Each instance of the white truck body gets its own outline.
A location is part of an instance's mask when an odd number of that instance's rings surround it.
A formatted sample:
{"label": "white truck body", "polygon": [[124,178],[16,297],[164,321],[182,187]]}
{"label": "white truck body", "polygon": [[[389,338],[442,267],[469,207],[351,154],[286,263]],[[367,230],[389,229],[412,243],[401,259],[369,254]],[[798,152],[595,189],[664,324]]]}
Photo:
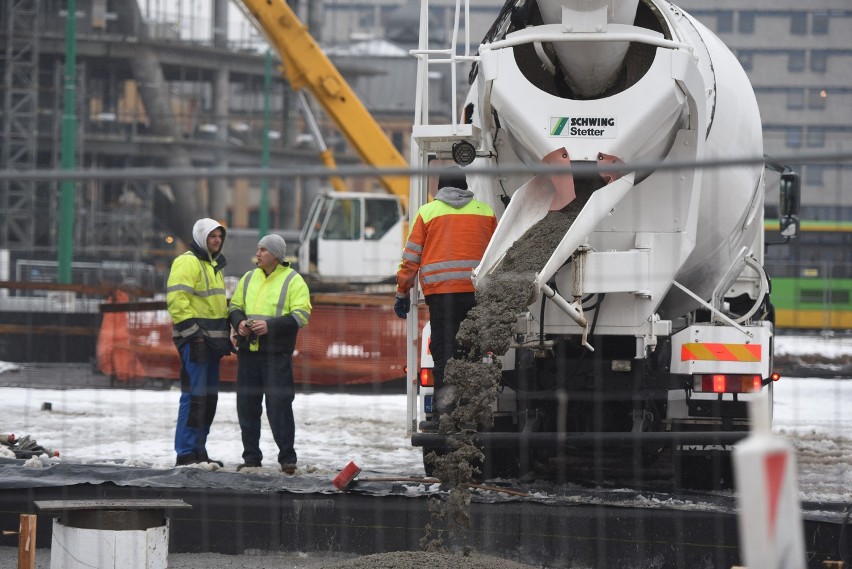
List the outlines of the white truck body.
{"label": "white truck body", "polygon": [[[730,450],[732,443],[747,434],[746,401],[756,392],[771,390],[772,330],[767,278],[763,270],[764,164],[760,116],[754,92],[738,60],[719,39],[687,13],[665,0],[517,0],[506,5],[476,54],[457,54],[455,37],[449,50],[430,49],[423,39],[414,54],[419,58],[421,89],[426,90],[430,68],[449,65],[454,78],[458,64],[473,62],[472,82],[457,124],[430,125],[426,97],[419,97],[412,139],[412,166],[424,169],[432,158],[447,159],[461,143],[477,149],[468,182],[479,198],[492,204],[498,216],[498,227],[472,279],[478,289],[486,286],[512,246],[551,211],[571,202],[564,190],[565,174],[552,171],[523,173],[523,168],[558,164],[588,169],[597,166],[601,181],[536,275],[529,309],[519,312],[513,347],[500,357],[505,381],[495,406],[495,446],[516,447],[538,440],[542,447],[557,446],[576,434],[622,433],[625,440],[669,441],[678,448],[700,452],[707,448]],[[429,389],[417,389],[417,348],[409,347],[409,427],[414,445],[437,449],[441,438],[417,432]],[[575,365],[596,388],[570,383],[549,396],[540,395],[546,385],[559,384],[565,378],[522,368],[522,362],[549,358],[564,368]],[[572,415],[578,408],[555,402],[591,400],[609,391],[599,407],[609,418],[595,424]],[[413,209],[425,200],[425,180],[413,180],[410,204]],[[521,395],[517,378],[523,374],[535,395]],[[697,162],[730,160],[724,167],[699,168]],[[417,339],[417,320],[409,317],[409,339]],[[566,346],[563,350],[529,350],[529,346]],[[580,352],[593,348],[580,369]],[[530,430],[551,435],[523,438]],[[428,23],[421,23],[421,37],[428,37]],[[683,349],[703,343],[706,351]],[[541,417],[530,427],[529,416]],[[609,419],[626,411],[627,418]],[[481,435],[487,448],[489,432]]]}

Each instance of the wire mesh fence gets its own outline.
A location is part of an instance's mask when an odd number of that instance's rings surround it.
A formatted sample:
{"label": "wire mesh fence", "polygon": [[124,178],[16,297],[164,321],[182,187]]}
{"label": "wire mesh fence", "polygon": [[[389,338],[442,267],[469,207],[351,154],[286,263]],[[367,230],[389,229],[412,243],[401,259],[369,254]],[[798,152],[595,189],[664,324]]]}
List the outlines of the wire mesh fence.
{"label": "wire mesh fence", "polygon": [[[141,245],[131,261],[98,242],[99,261],[73,261],[72,284],[56,284],[57,261],[8,250],[3,253],[0,350],[0,434],[7,435],[2,467],[2,529],[17,529],[19,513],[34,513],[42,502],[38,530],[39,566],[57,550],[43,551],[60,534],[71,540],[79,519],[62,503],[57,523],[51,520],[49,500],[83,500],[95,512],[157,510],[159,538],[166,540],[170,566],[192,566],[177,554],[194,551],[205,565],[241,562],[255,566],[341,566],[367,554],[397,555],[372,562],[411,566],[429,558],[434,565],[448,552],[468,551],[470,567],[483,555],[534,567],[728,567],[740,563],[736,487],[730,449],[748,434],[746,428],[730,429],[747,398],[727,397],[731,415],[687,441],[672,437],[666,413],[680,402],[659,394],[672,386],[649,382],[649,364],[621,360],[625,350],[592,333],[588,341],[599,349],[583,354],[578,328],[557,343],[514,345],[511,358],[501,357],[493,426],[472,428],[473,450],[457,464],[475,469],[470,480],[445,474],[428,455],[449,456],[458,440],[444,433],[423,433],[419,425],[433,405],[422,356],[411,375],[406,351],[412,341],[421,357],[423,334],[407,340],[407,323],[393,314],[394,268],[379,282],[355,282],[351,277],[314,285],[312,321],[299,334],[294,357],[297,472],[290,477],[276,463],[277,446],[263,417],[261,467],[236,471],[244,456],[237,406],[235,356],[223,359],[217,412],[208,439],[211,462],[175,468],[174,436],[181,389],[181,368],[164,297],[170,260],[189,246],[179,237],[165,247],[160,235],[178,235],[179,229],[151,212],[152,200],[131,201],[159,237]],[[811,567],[826,560],[846,560],[852,455],[844,408],[852,399],[848,380],[850,344],[843,321],[833,317],[799,327],[809,312],[846,311],[843,275],[809,274],[804,263],[794,271],[784,264],[775,310],[789,318],[774,337],[775,367],[790,376],[770,384],[774,400],[774,432],[796,448],[798,488]],[[0,176],[58,180],[67,175],[93,188],[106,179],[151,180],[167,185],[173,178],[221,177],[229,180],[286,177],[298,188],[306,179],[329,176],[325,169],[281,169],[89,172],[2,172]],[[469,169],[469,179],[494,174],[556,175],[567,170],[543,166],[537,168]],[[724,397],[686,404],[696,425],[709,425]],[[247,207],[260,217],[260,189],[229,192],[230,208]],[[269,229],[288,232],[288,246],[304,246],[301,224],[315,223],[306,209],[296,225]],[[319,267],[316,260],[296,254],[291,261],[306,276]],[[362,167],[340,167],[343,177],[369,178],[377,172]],[[351,462],[361,470],[340,488],[332,484]],[[717,168],[763,161],[755,157],[700,165]],[[824,243],[811,253],[831,257],[843,246],[842,238],[834,248]],[[676,384],[685,397],[700,391],[692,378]],[[370,245],[364,216],[356,233],[361,249]],[[615,390],[601,382],[622,370],[630,370]],[[441,172],[435,169],[382,172],[415,177]],[[661,336],[656,359],[668,358],[672,349]],[[83,529],[116,531],[101,512],[99,525]],[[428,321],[429,311],[420,295],[419,327]],[[156,500],[180,500],[192,508],[152,504]],[[574,175],[588,175],[596,167],[575,165]],[[502,394],[521,394],[505,409]],[[6,535],[0,544],[12,548],[18,536]],[[240,275],[228,275],[229,297]],[[591,300],[583,308],[590,317],[597,311]],[[634,172],[661,165],[627,165]],[[548,413],[560,418],[551,430]],[[76,223],[86,211],[78,206]]]}

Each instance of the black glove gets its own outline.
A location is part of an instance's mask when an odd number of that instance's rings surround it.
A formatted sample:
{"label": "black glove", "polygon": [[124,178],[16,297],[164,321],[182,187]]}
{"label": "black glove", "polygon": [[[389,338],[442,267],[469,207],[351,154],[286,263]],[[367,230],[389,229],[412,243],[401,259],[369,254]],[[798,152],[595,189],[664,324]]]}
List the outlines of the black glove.
{"label": "black glove", "polygon": [[408,294],[404,296],[397,296],[394,305],[394,310],[396,314],[399,318],[405,319],[410,309],[410,298]]}

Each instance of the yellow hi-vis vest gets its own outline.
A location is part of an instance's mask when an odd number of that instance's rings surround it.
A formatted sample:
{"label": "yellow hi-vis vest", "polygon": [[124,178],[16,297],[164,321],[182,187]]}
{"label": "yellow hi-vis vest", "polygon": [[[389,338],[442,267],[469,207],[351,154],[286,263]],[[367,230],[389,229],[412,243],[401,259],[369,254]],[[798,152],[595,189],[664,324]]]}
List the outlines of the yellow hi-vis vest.
{"label": "yellow hi-vis vest", "polygon": [[[270,340],[275,341],[271,328],[275,318],[290,316],[294,318],[299,330],[309,323],[311,311],[310,294],[307,284],[299,273],[288,266],[278,265],[268,277],[262,269],[258,268],[248,272],[241,278],[231,299],[230,312],[241,310],[248,319],[266,320],[270,326]],[[279,338],[282,342],[277,342],[285,351],[292,352],[288,339]],[[250,351],[258,351],[261,339],[257,338],[250,343]],[[295,333],[291,341],[295,344]]]}

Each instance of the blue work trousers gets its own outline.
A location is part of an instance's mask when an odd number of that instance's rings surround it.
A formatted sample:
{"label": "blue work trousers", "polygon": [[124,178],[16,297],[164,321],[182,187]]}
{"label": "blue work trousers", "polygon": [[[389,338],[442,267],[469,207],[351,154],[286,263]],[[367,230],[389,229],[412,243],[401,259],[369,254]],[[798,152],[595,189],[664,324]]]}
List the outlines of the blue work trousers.
{"label": "blue work trousers", "polygon": [[295,395],[294,379],[292,369],[292,356],[280,353],[253,352],[241,349],[238,353],[237,409],[244,451],[242,456],[246,464],[260,464],[263,456],[259,443],[260,437],[263,399],[266,398],[266,413],[274,439],[279,449],[278,462],[283,464],[297,464],[297,456],[294,449],[295,425],[292,405]]}
{"label": "blue work trousers", "polygon": [[194,454],[199,458],[207,457],[206,443],[217,407],[220,381],[220,366],[221,354],[211,350],[203,342],[191,343],[185,344],[179,348],[181,363],[181,392],[175,436],[175,451],[179,457]]}

